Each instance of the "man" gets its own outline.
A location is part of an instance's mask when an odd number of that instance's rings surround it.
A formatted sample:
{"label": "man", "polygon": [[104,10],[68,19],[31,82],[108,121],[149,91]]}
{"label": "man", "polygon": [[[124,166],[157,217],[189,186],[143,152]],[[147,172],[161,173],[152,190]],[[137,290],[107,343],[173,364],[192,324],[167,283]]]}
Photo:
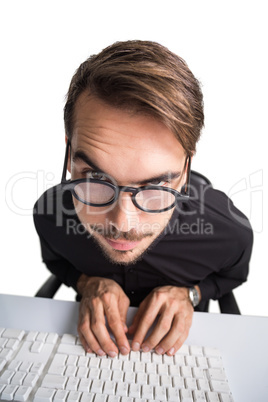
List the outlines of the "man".
{"label": "man", "polygon": [[[130,350],[127,334],[133,335],[132,349],[148,351],[154,348],[157,353],[172,355],[179,349],[187,337],[191,325],[194,307],[211,298],[216,299],[246,281],[252,245],[252,232],[246,219],[224,194],[209,187],[195,188],[189,184],[190,164],[203,124],[203,102],[199,84],[183,60],[157,43],[139,41],[117,42],[86,61],[79,67],[72,80],[65,105],[66,155],[62,183],[46,192],[38,201],[34,210],[35,225],[40,238],[43,260],[49,269],[68,286],[72,286],[81,298],[78,331],[83,347],[100,355],[116,356],[119,351],[126,355]],[[129,304],[139,307],[131,327],[126,328],[126,316]],[[111,339],[105,324],[105,317],[115,338],[115,344]],[[147,331],[155,321],[155,327],[146,339]],[[66,179],[66,169],[71,173],[71,181]]]}

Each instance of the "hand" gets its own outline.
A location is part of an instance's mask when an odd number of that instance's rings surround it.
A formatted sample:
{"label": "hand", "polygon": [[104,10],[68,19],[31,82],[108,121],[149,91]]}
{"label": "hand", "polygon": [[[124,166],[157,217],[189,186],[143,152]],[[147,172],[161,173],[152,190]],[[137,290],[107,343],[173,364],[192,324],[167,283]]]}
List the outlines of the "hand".
{"label": "hand", "polygon": [[[132,344],[132,349],[137,350],[141,349],[146,352],[154,348],[158,354],[164,354],[173,355],[182,346],[188,335],[191,326],[193,314],[193,308],[188,296],[188,289],[171,286],[165,286],[154,289],[142,302],[132,324],[129,328],[129,333],[134,333]],[[152,332],[146,340],[144,340],[149,329],[159,314],[158,320]]]}
{"label": "hand", "polygon": [[107,354],[114,358],[118,352],[118,349],[112,340],[106,326],[105,317],[107,318],[107,322],[115,338],[115,340],[122,354],[127,354],[131,350],[126,336],[127,328],[125,322],[129,304],[129,300],[119,285],[114,281],[106,278],[94,277],[89,278],[84,274],[78,280],[77,288],[82,297],[80,304],[78,327],[78,333],[83,346],[88,353],[92,351],[101,356]]}

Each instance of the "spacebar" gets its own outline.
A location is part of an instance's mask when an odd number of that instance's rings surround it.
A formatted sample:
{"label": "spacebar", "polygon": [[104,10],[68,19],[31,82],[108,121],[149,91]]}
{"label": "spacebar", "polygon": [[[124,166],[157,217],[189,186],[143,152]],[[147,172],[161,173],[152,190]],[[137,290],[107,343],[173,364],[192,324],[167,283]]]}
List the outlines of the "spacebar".
{"label": "spacebar", "polygon": [[57,350],[57,353],[59,353],[73,355],[85,356],[85,351],[83,347],[79,345],[65,344],[60,344]]}

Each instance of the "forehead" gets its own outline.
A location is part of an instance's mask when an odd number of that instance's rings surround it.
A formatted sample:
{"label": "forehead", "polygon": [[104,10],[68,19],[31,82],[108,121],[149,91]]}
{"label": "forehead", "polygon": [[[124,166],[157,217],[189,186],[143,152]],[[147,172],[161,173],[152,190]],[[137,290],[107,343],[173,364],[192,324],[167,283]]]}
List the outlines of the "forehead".
{"label": "forehead", "polygon": [[96,165],[106,172],[116,177],[121,181],[128,176],[128,180],[135,176],[135,179],[143,173],[150,174],[163,173],[163,171],[178,169],[185,160],[185,151],[174,135],[162,122],[151,116],[133,113],[123,110],[111,107],[95,98],[82,94],[77,101],[74,116],[74,126],[72,142],[72,149],[74,152],[83,151],[92,161]]}

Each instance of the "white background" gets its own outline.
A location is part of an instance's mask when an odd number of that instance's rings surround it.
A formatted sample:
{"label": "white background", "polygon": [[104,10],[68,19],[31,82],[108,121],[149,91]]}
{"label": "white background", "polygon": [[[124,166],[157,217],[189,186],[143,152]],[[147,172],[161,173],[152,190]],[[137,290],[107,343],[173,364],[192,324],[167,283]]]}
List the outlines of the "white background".
{"label": "white background", "polygon": [[[36,199],[49,187],[59,182],[64,156],[64,138],[63,115],[64,98],[74,71],[88,56],[119,40],[138,39],[157,41],[184,58],[195,75],[201,82],[204,95],[206,123],[192,167],[208,176],[215,187],[226,192],[240,209],[250,218],[254,232],[254,245],[248,282],[236,290],[235,294],[243,314],[268,316],[267,287],[267,234],[268,228],[267,211],[264,207],[267,202],[267,108],[268,80],[267,41],[268,35],[266,1],[167,0],[158,2],[149,0],[123,1],[79,0],[13,1],[1,1],[0,13],[1,62],[0,67],[1,86],[0,90],[1,134],[1,270],[0,293],[6,293],[32,296],[49,274],[41,260],[39,244],[32,220],[32,207]],[[60,299],[74,299],[74,291],[63,287],[56,296]],[[211,308],[217,310],[214,303]]]}

